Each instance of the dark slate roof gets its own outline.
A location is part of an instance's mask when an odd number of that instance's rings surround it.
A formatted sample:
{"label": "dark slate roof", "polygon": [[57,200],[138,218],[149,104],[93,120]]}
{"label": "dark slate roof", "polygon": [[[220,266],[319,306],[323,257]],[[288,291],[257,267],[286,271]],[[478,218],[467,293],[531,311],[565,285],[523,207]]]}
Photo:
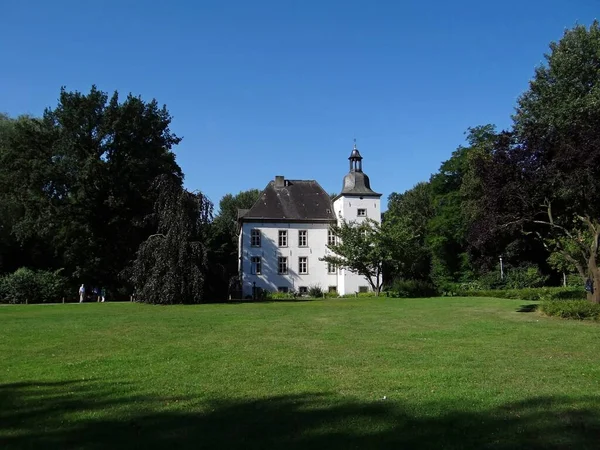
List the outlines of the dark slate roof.
{"label": "dark slate roof", "polygon": [[248,213],[249,209],[238,209],[237,218],[238,220],[245,216]]}
{"label": "dark slate roof", "polygon": [[344,178],[343,187],[340,195],[345,194],[351,195],[372,196],[380,197],[382,194],[377,193],[372,190],[370,186],[370,181],[368,176],[361,171],[350,171]]}
{"label": "dark slate roof", "polygon": [[286,180],[279,185],[272,181],[265,188],[257,201],[252,207],[241,219],[245,221],[265,220],[298,221],[336,221],[330,197],[315,180]]}

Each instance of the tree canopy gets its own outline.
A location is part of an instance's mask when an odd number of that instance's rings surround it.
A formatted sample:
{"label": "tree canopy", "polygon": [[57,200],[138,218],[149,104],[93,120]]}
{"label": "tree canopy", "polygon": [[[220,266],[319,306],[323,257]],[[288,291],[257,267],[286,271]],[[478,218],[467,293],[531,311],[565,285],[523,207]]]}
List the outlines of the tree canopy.
{"label": "tree canopy", "polygon": [[[514,119],[514,129],[497,141],[491,157],[478,161],[478,172],[483,179],[485,188],[481,200],[481,208],[489,212],[481,229],[493,230],[515,228],[539,237],[553,254],[557,252],[577,270],[583,280],[592,279],[596,287],[600,287],[600,275],[597,264],[598,242],[600,235],[600,204],[597,199],[600,183],[600,81],[600,28],[597,21],[588,29],[581,25],[566,31],[560,42],[551,44],[546,63],[538,68],[528,90],[519,99]],[[599,290],[589,297],[596,302],[600,301]]]}

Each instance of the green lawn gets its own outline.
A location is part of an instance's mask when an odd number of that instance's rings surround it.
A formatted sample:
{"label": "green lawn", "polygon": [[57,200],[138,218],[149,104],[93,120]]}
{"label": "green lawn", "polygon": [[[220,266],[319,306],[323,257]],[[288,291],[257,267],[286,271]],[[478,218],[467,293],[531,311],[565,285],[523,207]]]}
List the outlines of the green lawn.
{"label": "green lawn", "polygon": [[124,449],[139,448],[308,449],[391,448],[397,449],[520,448],[600,448],[600,324],[589,322],[566,321],[518,310],[527,302],[484,298],[442,298],[434,299],[348,299],[302,302],[159,307],[127,303],[9,306],[0,307],[0,448],[62,448]]}

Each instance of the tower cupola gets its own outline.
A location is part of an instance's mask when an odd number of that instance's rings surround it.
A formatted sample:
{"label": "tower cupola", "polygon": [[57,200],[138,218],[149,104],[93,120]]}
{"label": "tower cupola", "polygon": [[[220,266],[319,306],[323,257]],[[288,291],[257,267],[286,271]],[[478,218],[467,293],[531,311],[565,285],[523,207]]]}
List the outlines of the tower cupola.
{"label": "tower cupola", "polygon": [[363,159],[358,150],[356,144],[356,139],[354,139],[354,147],[349,158],[348,158],[350,162],[350,172],[362,172],[362,159]]}
{"label": "tower cupola", "polygon": [[371,189],[369,177],[362,171],[362,162],[363,158],[358,150],[355,138],[353,149],[349,158],[350,167],[350,171],[344,178],[343,187],[340,196],[344,194],[366,196],[379,197],[382,195],[375,192]]}

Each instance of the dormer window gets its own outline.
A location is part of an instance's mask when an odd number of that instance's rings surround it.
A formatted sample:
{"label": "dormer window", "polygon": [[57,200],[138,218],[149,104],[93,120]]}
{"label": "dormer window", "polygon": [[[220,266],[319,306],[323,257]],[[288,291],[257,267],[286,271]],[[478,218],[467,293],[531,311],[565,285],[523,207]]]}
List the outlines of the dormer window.
{"label": "dormer window", "polygon": [[357,217],[365,217],[367,216],[367,212],[366,209],[362,208],[358,208],[360,209],[357,209]]}

